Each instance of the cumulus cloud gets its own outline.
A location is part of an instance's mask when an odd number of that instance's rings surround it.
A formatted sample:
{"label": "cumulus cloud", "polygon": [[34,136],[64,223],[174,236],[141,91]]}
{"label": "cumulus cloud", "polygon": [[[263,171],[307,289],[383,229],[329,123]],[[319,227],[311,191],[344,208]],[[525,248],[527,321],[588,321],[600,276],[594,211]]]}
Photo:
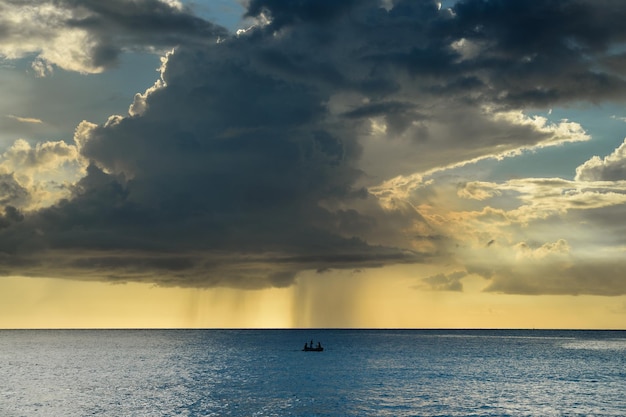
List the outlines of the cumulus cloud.
{"label": "cumulus cloud", "polygon": [[[626,206],[626,181],[583,181],[558,179],[519,179],[502,182],[465,182],[462,178],[451,175],[439,175],[431,178],[425,177],[420,186],[405,197],[415,204],[422,218],[441,239],[439,251],[447,265],[446,269],[455,272],[461,270],[486,279],[485,291],[529,295],[547,294],[576,295],[581,294],[604,295],[622,295],[626,293],[626,284],[620,271],[626,267],[623,254],[626,246],[626,228],[621,220]],[[423,280],[433,288],[445,290],[447,286],[458,282],[450,279],[452,272],[445,272]]]}
{"label": "cumulus cloud", "polygon": [[626,139],[614,152],[602,159],[596,156],[587,161],[576,169],[576,179],[580,181],[609,181],[626,180]]}
{"label": "cumulus cloud", "polygon": [[[177,1],[65,1],[43,2],[2,2],[0,53],[11,59],[34,53],[37,72],[47,73],[50,63],[71,71],[98,72],[112,66],[122,50],[177,48],[164,57],[159,80],[149,89],[136,95],[127,115],[112,115],[104,125],[85,122],[78,125],[73,146],[56,143],[32,147],[19,143],[4,159],[22,162],[23,168],[6,169],[7,199],[0,237],[0,263],[3,273],[154,282],[164,285],[203,286],[228,285],[249,288],[290,285],[301,270],[378,267],[393,263],[444,260],[456,269],[424,280],[433,289],[461,291],[463,274],[488,268],[472,264],[469,250],[496,251],[508,243],[509,252],[521,253],[521,229],[551,217],[608,209],[625,203],[618,184],[585,184],[560,180],[521,180],[498,184],[473,181],[443,182],[445,171],[487,158],[504,158],[525,150],[590,139],[579,124],[565,120],[555,123],[523,111],[578,101],[597,101],[623,97],[626,84],[616,66],[605,63],[626,34],[622,21],[626,10],[618,1],[609,6],[583,1],[490,2],[466,0],[444,10],[435,2],[395,1],[382,4],[377,0],[336,2],[251,0],[247,14],[259,24],[235,35],[195,16]],[[10,187],[18,172],[59,166],[73,160],[84,170],[57,202],[27,213],[19,212],[19,190]],[[578,242],[565,236],[527,243],[533,250],[532,263],[546,262],[569,248],[576,254]],[[487,274],[494,291],[512,291],[493,268]]]}
{"label": "cumulus cloud", "polygon": [[0,174],[4,175],[5,191],[8,184],[12,184],[10,189],[20,191],[18,197],[3,200],[5,204],[9,204],[21,210],[32,210],[47,206],[70,194],[69,186],[83,175],[86,162],[79,154],[77,146],[68,144],[62,141],[54,141],[39,143],[33,146],[23,139],[17,139],[0,157]]}

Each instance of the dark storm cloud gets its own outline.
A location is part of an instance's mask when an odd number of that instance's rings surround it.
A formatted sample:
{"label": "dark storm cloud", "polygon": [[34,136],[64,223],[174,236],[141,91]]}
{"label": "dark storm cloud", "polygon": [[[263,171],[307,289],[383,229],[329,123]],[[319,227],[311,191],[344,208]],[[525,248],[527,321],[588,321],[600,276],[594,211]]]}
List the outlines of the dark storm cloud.
{"label": "dark storm cloud", "polygon": [[75,185],[71,198],[32,215],[11,234],[7,233],[0,246],[5,252],[19,248],[9,271],[23,274],[158,282],[163,285],[203,286],[228,285],[248,288],[289,285],[302,269],[372,267],[417,259],[415,253],[369,244],[352,233],[368,223],[368,219],[352,210],[326,210],[319,205],[321,200],[363,200],[368,193],[353,185],[361,174],[353,165],[361,150],[355,136],[325,120],[327,114],[322,104],[328,95],[308,83],[287,80],[254,65],[255,44],[246,38],[234,38],[209,50],[183,47],[169,58],[163,78],[167,86],[148,95],[144,114],[116,120],[93,128],[79,138],[82,156],[93,161],[83,179]]}
{"label": "dark storm cloud", "polygon": [[616,54],[612,48],[626,41],[626,29],[622,23],[626,10],[624,3],[618,0],[592,1],[573,0],[569,1],[469,1],[460,1],[454,8],[456,15],[454,22],[456,28],[465,38],[484,45],[484,52],[471,61],[470,65],[489,71],[492,75],[490,79],[497,94],[503,94],[503,102],[514,106],[529,105],[541,107],[576,99],[588,100],[623,99],[625,88],[623,73],[616,73],[600,65],[601,61]]}
{"label": "dark storm cloud", "polygon": [[[408,217],[382,211],[360,183],[371,174],[363,165],[364,137],[372,132],[371,118],[384,118],[389,139],[409,137],[397,162],[381,158],[373,164],[401,169],[433,168],[552,140],[550,133],[503,118],[493,118],[498,109],[520,109],[522,105],[546,106],[573,100],[598,100],[621,97],[625,85],[615,65],[604,68],[615,42],[623,41],[626,7],[617,2],[539,1],[534,2],[462,1],[451,10],[440,10],[435,2],[398,1],[386,10],[379,1],[251,1],[247,16],[268,21],[237,37],[180,9],[155,1],[56,1],[51,4],[72,12],[62,25],[87,31],[96,42],[89,52],[92,66],[110,66],[123,49],[179,45],[164,65],[162,83],[138,98],[131,116],[114,118],[104,125],[78,128],[77,139],[82,156],[92,162],[85,177],[74,186],[72,197],[8,223],[0,232],[1,263],[5,273],[156,282],[164,285],[203,286],[226,285],[250,288],[290,285],[299,271],[373,267],[394,263],[424,261],[447,239],[433,240],[430,254],[422,254],[402,249],[404,230],[389,230],[395,224],[407,225]],[[459,291],[461,274],[431,278],[430,286]]]}
{"label": "dark storm cloud", "polygon": [[[324,11],[308,20],[306,11],[318,3],[303,1],[283,3],[259,0],[254,2],[249,13],[253,16],[261,12],[272,21],[255,32],[255,36],[273,40],[268,44],[257,39],[261,64],[285,77],[319,84],[320,88],[360,95],[368,101],[346,103],[340,114],[354,122],[378,116],[385,120],[388,138],[398,138],[392,149],[383,145],[365,160],[370,166],[372,157],[381,160],[368,174],[381,178],[427,170],[525,146],[530,147],[550,140],[550,133],[492,116],[505,109],[515,110],[526,107],[543,108],[579,100],[596,102],[607,99],[621,100],[626,92],[623,74],[602,63],[616,55],[625,32],[616,16],[626,16],[626,8],[618,3],[570,2],[499,2],[469,1],[457,3],[451,10],[439,9],[436,2],[396,1],[390,10],[382,9],[380,1],[358,2],[347,6],[341,2],[323,2]],[[594,16],[591,22],[585,16]]]}

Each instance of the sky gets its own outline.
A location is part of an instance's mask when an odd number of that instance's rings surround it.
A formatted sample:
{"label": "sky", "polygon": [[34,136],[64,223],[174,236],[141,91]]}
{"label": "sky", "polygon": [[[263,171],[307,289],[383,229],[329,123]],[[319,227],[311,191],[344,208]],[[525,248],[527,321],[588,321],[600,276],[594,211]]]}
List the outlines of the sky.
{"label": "sky", "polygon": [[398,328],[626,328],[626,26],[626,3],[616,0],[511,1],[497,0],[422,1],[404,0],[192,0],[0,0],[0,328],[345,327]]}

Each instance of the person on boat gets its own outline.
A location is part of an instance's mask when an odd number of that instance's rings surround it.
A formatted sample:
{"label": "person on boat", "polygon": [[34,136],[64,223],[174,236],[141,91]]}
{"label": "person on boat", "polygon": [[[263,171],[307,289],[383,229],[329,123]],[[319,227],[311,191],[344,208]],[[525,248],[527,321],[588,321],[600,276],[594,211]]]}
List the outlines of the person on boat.
{"label": "person on boat", "polygon": [[319,349],[323,348],[322,347],[320,342],[318,342],[317,347]]}
{"label": "person on boat", "polygon": [[308,347],[308,343],[306,342],[305,341],[304,348],[302,349],[306,350]]}

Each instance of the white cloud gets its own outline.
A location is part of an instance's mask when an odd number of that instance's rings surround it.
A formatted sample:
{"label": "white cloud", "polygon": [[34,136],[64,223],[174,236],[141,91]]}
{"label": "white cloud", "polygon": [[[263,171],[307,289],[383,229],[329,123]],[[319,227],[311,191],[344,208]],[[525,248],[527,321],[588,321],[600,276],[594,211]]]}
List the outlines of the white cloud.
{"label": "white cloud", "polygon": [[92,63],[91,52],[95,45],[95,41],[88,31],[77,27],[70,27],[66,25],[66,21],[79,17],[70,10],[51,4],[29,4],[1,3],[0,8],[0,26],[4,27],[5,36],[0,37],[0,55],[11,60],[34,54],[38,57],[34,62],[33,68],[39,77],[47,74],[51,70],[50,63],[64,69],[88,73],[101,72],[103,68]]}
{"label": "white cloud", "polygon": [[494,120],[504,120],[509,122],[514,126],[527,126],[538,132],[546,135],[546,139],[536,145],[537,148],[541,148],[575,142],[587,141],[591,138],[579,123],[564,119],[556,123],[551,122],[546,118],[538,115],[530,116],[526,114],[521,110],[493,112],[486,110],[493,115]]}
{"label": "white cloud", "polygon": [[[563,215],[572,210],[591,210],[626,204],[626,181],[610,183],[603,182],[589,183],[559,179],[542,179],[528,178],[507,181],[503,183],[477,182],[470,182],[461,187],[459,195],[464,197],[473,196],[477,200],[484,200],[497,196],[505,195],[509,205],[515,204],[514,208],[502,212],[510,222],[527,225],[531,222],[557,215]],[[485,219],[491,215],[500,216],[500,211],[490,213],[474,212],[475,216]]]}
{"label": "white cloud", "polygon": [[611,181],[626,180],[626,138],[623,143],[609,155],[603,158],[595,156],[580,166],[576,168],[576,180],[581,181]]}
{"label": "white cloud", "polygon": [[148,96],[163,88],[167,85],[163,77],[164,72],[167,67],[168,58],[176,51],[173,49],[160,58],[161,64],[159,71],[160,76],[154,84],[143,93],[136,93],[133,102],[129,107],[128,113],[132,116],[138,116],[143,114],[147,108],[147,100]]}
{"label": "white cloud", "polygon": [[21,209],[29,210],[49,206],[61,198],[68,197],[70,193],[70,186],[84,175],[84,169],[87,163],[81,158],[76,145],[69,145],[62,141],[38,143],[34,147],[22,139],[18,139],[0,157],[0,174],[11,176],[12,180],[31,196],[27,199],[22,199],[18,202],[14,200],[11,204]]}

